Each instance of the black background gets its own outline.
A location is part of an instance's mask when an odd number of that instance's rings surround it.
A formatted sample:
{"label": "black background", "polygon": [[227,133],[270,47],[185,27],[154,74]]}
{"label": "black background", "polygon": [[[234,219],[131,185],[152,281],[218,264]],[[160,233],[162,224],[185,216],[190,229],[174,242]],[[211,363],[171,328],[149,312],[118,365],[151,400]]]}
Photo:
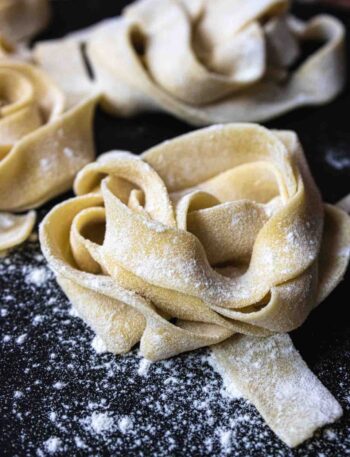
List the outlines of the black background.
{"label": "black background", "polygon": [[[319,433],[317,437],[296,450],[290,451],[265,427],[252,407],[240,401],[227,401],[224,407],[218,400],[211,403],[215,418],[214,423],[208,425],[203,412],[195,412],[191,410],[192,396],[203,397],[203,387],[209,380],[215,388],[220,389],[220,381],[207,364],[196,364],[196,357],[205,357],[206,351],[176,357],[170,367],[160,364],[159,369],[151,367],[149,377],[130,380],[138,365],[137,351],[127,359],[106,355],[98,356],[90,350],[91,332],[78,320],[68,315],[68,303],[51,277],[46,286],[37,288],[25,282],[25,264],[29,267],[45,265],[44,260],[38,256],[39,248],[37,242],[30,242],[10,254],[7,263],[0,259],[0,307],[6,308],[6,316],[0,317],[0,335],[28,333],[25,345],[2,343],[0,365],[1,399],[1,412],[0,455],[50,455],[43,444],[51,435],[61,438],[61,446],[55,455],[226,455],[335,456],[350,455],[350,376],[350,334],[348,313],[349,299],[349,274],[334,293],[312,314],[303,327],[292,334],[292,338],[310,367],[339,400],[345,411],[343,419],[332,427],[335,435]],[[302,141],[311,169],[326,201],[335,202],[350,192],[350,132],[349,125],[350,95],[349,84],[342,95],[326,106],[299,110],[265,124],[269,127],[295,130]],[[138,154],[161,141],[192,130],[191,126],[164,114],[147,114],[128,119],[116,119],[98,111],[95,120],[95,133],[98,154],[113,149],[124,149]],[[91,0],[57,0],[52,2],[53,16],[49,30],[38,38],[54,38],[119,13],[127,1]],[[84,402],[87,398],[106,399],[105,410],[116,415],[127,414],[151,425],[139,429],[140,443],[134,436],[124,435],[116,431],[98,438],[90,436],[78,423],[77,416],[85,408]],[[228,418],[246,409],[253,419],[254,426],[241,427],[230,449],[225,451],[215,440],[211,450],[203,442]],[[175,371],[181,382],[182,386],[168,392],[167,403],[174,407],[170,418],[155,412],[151,407],[162,391],[164,377],[172,376]],[[317,13],[326,12],[336,15],[348,26],[350,22],[350,14],[345,11],[304,4],[293,8],[299,17],[307,18]],[[107,382],[102,374],[94,368],[97,363],[111,364],[117,375]],[[44,409],[48,405],[58,411],[64,425],[58,427],[51,424]],[[68,387],[53,392],[51,386],[57,379],[57,372]],[[86,448],[76,448],[73,437],[78,433],[83,436]],[[13,394],[17,390],[25,392],[24,398],[14,403]],[[33,326],[33,318],[37,315],[44,316],[42,324]],[[50,298],[56,299],[56,312],[47,304]],[[168,430],[176,444],[170,446],[165,434]],[[244,436],[251,440],[253,447],[248,450],[244,443]],[[62,344],[62,339],[73,341],[69,348]],[[53,361],[48,355],[54,351],[58,355]],[[44,213],[56,202],[51,202],[40,214]],[[67,363],[73,363],[73,372],[67,369]],[[194,376],[188,384],[188,370]],[[197,427],[187,428],[190,422],[195,422]],[[14,296],[7,301],[6,294]],[[183,418],[188,422],[182,427]],[[337,164],[346,164],[340,169]],[[150,402],[145,402],[145,394]]]}

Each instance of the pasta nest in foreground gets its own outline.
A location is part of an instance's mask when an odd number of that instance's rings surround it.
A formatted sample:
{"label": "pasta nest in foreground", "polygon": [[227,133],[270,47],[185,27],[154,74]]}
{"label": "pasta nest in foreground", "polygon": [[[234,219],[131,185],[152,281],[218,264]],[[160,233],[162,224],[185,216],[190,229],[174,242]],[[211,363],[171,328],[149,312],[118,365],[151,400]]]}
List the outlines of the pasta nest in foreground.
{"label": "pasta nest in foreground", "polygon": [[56,206],[41,223],[40,236],[43,251],[60,284],[80,315],[105,342],[109,351],[123,354],[140,340],[142,354],[152,360],[162,359],[186,351],[220,342],[237,333],[260,336],[289,331],[301,325],[313,308],[325,298],[341,279],[349,260],[350,220],[348,214],[333,206],[324,204],[312,178],[296,135],[286,131],[271,131],[259,126],[246,123],[206,128],[163,143],[149,150],[139,157],[123,152],[109,152],[85,167],[77,176],[74,186],[77,196]]}

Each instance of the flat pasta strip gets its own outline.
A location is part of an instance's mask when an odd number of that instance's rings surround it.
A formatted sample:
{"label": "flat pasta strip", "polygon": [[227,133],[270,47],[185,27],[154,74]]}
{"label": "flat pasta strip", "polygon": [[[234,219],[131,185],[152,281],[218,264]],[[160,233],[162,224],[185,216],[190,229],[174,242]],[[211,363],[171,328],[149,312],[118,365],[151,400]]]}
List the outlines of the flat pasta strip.
{"label": "flat pasta strip", "polygon": [[[52,75],[66,93],[69,100],[75,100],[87,93],[100,91],[102,106],[115,115],[128,116],[147,110],[160,110],[168,112],[194,125],[248,121],[265,121],[304,105],[322,104],[334,98],[344,86],[345,70],[344,44],[345,34],[344,26],[334,17],[323,15],[317,16],[306,22],[299,21],[288,12],[290,6],[288,0],[252,0],[248,2],[220,0],[139,0],[125,9],[122,16],[60,39],[36,44],[34,57],[38,64]],[[323,42],[314,53],[306,57],[303,51],[304,44],[310,42]],[[89,60],[92,77],[86,69],[85,57]],[[62,61],[67,65],[62,72]]]}
{"label": "flat pasta strip", "polygon": [[342,408],[332,395],[309,369],[294,346],[288,334],[281,334],[261,339],[245,336],[237,335],[219,345],[213,347],[214,366],[218,364],[217,370],[223,375],[226,383],[231,383],[244,397],[254,404],[266,422],[281,440],[291,447],[295,447],[312,436],[317,429],[338,419],[342,414]]}

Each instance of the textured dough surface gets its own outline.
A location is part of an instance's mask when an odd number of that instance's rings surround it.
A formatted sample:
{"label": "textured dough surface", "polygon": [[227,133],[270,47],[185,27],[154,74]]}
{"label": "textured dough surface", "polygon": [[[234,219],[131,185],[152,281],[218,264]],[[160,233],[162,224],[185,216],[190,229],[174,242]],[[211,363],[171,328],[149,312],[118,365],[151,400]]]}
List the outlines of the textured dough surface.
{"label": "textured dough surface", "polygon": [[317,429],[338,419],[342,414],[342,408],[332,395],[309,369],[294,346],[288,334],[279,334],[266,338],[259,339],[238,334],[225,342],[213,347],[213,356],[215,363],[219,364],[219,370],[240,392],[247,399],[254,404],[266,422],[284,443],[293,448],[311,437]]}
{"label": "textured dough surface", "polygon": [[[117,115],[126,116],[146,110],[164,110],[194,125],[248,121],[264,121],[301,106],[325,103],[335,97],[343,87],[345,74],[344,27],[336,18],[324,15],[317,16],[304,23],[289,14],[289,2],[285,0],[215,0],[139,0],[125,9],[121,17],[103,22],[94,27],[68,36],[63,39],[39,43],[36,47],[34,55],[38,63],[53,76],[73,104],[86,93],[101,91],[104,108]],[[322,43],[314,53],[305,57],[304,46],[313,41]],[[89,77],[81,50],[83,43],[95,79]],[[62,61],[65,66],[62,72]]]}

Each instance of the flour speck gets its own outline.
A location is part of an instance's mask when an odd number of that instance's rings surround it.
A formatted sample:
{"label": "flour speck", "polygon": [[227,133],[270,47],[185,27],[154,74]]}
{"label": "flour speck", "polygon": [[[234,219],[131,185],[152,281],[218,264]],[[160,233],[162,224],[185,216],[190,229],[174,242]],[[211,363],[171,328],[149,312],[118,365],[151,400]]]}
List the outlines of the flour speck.
{"label": "flour speck", "polygon": [[112,418],[106,413],[93,412],[92,416],[91,417],[91,426],[93,430],[97,433],[101,433],[105,431],[108,431],[112,426],[114,422]]}
{"label": "flour speck", "polygon": [[101,354],[107,352],[107,347],[105,343],[100,337],[96,335],[93,339],[91,343],[92,348],[96,351],[97,354]]}
{"label": "flour speck", "polygon": [[75,151],[72,149],[68,147],[65,147],[63,150],[63,152],[66,157],[70,159],[74,157],[75,155]]}
{"label": "flour speck", "polygon": [[118,422],[118,426],[120,430],[123,434],[127,433],[128,430],[131,429],[132,425],[132,421],[131,420],[128,416],[123,416]]}
{"label": "flour speck", "polygon": [[28,272],[25,277],[25,281],[29,284],[33,284],[35,286],[40,287],[44,285],[51,275],[50,271],[47,268],[43,267],[37,267],[39,268],[34,268],[28,271]]}
{"label": "flour speck", "polygon": [[224,450],[228,450],[230,446],[231,441],[231,437],[232,433],[230,430],[220,430],[219,433],[220,439],[220,443],[222,447]]}
{"label": "flour speck", "polygon": [[16,338],[16,342],[18,345],[22,345],[25,341],[27,338],[27,334],[25,333],[21,335]]}
{"label": "flour speck", "polygon": [[49,454],[53,454],[59,451],[61,447],[62,443],[62,441],[57,437],[55,436],[50,438],[44,442],[44,446],[46,450]]}
{"label": "flour speck", "polygon": [[152,362],[146,359],[142,358],[140,361],[140,363],[137,372],[139,376],[146,376],[148,372],[149,368],[150,367]]}

